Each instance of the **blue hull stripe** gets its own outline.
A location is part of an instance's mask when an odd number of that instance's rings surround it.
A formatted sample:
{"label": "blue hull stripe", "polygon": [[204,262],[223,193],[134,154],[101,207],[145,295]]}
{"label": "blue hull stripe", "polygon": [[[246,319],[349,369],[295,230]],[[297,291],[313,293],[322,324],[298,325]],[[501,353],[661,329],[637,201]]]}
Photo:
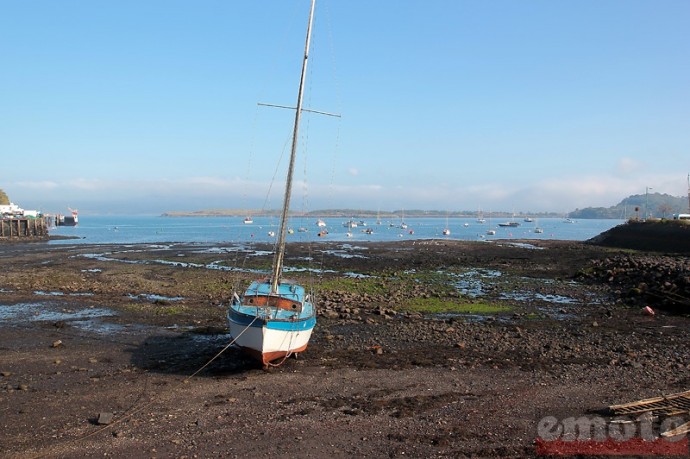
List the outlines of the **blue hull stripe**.
{"label": "blue hull stripe", "polygon": [[229,308],[228,315],[228,319],[235,323],[247,327],[250,323],[252,328],[265,328],[274,330],[289,331],[307,330],[313,328],[316,323],[316,319],[314,316],[300,320],[292,321],[270,320],[266,322],[261,317],[252,323],[255,317],[239,313],[232,308]]}

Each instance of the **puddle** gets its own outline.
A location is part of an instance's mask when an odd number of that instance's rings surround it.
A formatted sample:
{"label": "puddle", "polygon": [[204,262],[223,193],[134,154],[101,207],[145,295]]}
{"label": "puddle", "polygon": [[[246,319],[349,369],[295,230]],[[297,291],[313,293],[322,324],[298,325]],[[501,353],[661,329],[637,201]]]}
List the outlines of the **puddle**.
{"label": "puddle", "polygon": [[47,303],[20,303],[13,305],[0,305],[0,320],[6,320],[14,322],[25,321],[29,322],[34,321],[76,321],[113,316],[117,315],[113,311],[103,308],[78,308],[74,309],[64,308]]}
{"label": "puddle", "polygon": [[131,264],[139,264],[143,265],[156,264],[184,268],[201,268],[225,271],[234,272],[266,274],[266,271],[242,268],[238,268],[230,266],[226,266],[222,265],[223,261],[218,260],[205,265],[196,263],[177,261],[173,261],[161,259],[147,260],[130,260],[112,257],[107,254],[81,254],[83,257],[105,262],[117,262]]}
{"label": "puddle", "polygon": [[508,246],[527,249],[536,250],[541,250],[545,249],[543,247],[539,247],[528,243],[510,242],[499,242],[501,243],[496,243],[500,246]]}
{"label": "puddle", "polygon": [[148,325],[136,324],[118,324],[104,321],[105,318],[118,316],[114,311],[104,308],[64,308],[57,304],[51,303],[22,303],[11,305],[0,305],[0,325],[16,325],[29,322],[47,322],[52,323],[61,322],[72,328],[101,335],[105,335],[134,333],[152,328]]}
{"label": "puddle", "polygon": [[282,272],[291,272],[295,273],[300,272],[305,272],[318,273],[316,274],[323,273],[337,273],[337,271],[331,270],[323,270],[314,268],[292,267],[284,267]]}
{"label": "puddle", "polygon": [[161,295],[153,294],[138,294],[136,295],[130,294],[127,296],[131,299],[138,300],[142,299],[150,301],[179,301],[185,299],[182,297],[169,297]]}
{"label": "puddle", "polygon": [[459,280],[455,282],[455,286],[459,293],[463,295],[475,298],[486,294],[484,287],[483,279],[494,279],[499,277],[503,274],[499,271],[486,269],[477,269],[457,275]]}
{"label": "puddle", "polygon": [[369,258],[363,255],[349,253],[344,250],[325,250],[320,252],[324,253],[322,254],[331,255],[337,257],[348,259],[357,258],[365,259]]}
{"label": "puddle", "polygon": [[84,297],[93,296],[93,293],[85,292],[76,292],[65,294],[64,292],[56,291],[49,292],[43,291],[33,291],[34,295],[41,296],[66,296],[64,295],[75,297],[80,297],[78,296]]}
{"label": "puddle", "polygon": [[98,273],[102,272],[102,269],[98,268],[95,268],[91,269],[85,269],[81,270],[81,272]]}
{"label": "puddle", "polygon": [[371,278],[375,276],[352,272],[346,272],[342,274],[344,275],[342,276],[353,278]]}
{"label": "puddle", "polygon": [[261,256],[272,256],[274,252],[270,251],[260,251],[256,250],[258,251],[252,251],[252,252],[247,254],[247,256],[252,256],[256,257]]}
{"label": "puddle", "polygon": [[461,319],[466,322],[474,323],[491,322],[509,323],[512,320],[510,315],[486,315],[466,313],[455,313],[447,312],[445,313],[440,313],[432,314],[431,317],[436,320]]}
{"label": "puddle", "polygon": [[504,300],[525,301],[541,301],[556,304],[579,304],[579,301],[573,298],[560,295],[554,295],[537,293],[527,292],[518,292],[504,293],[506,292],[500,294],[500,299]]}
{"label": "puddle", "polygon": [[340,246],[342,249],[349,250],[370,250],[366,247],[358,246],[354,246],[350,244],[343,244]]}

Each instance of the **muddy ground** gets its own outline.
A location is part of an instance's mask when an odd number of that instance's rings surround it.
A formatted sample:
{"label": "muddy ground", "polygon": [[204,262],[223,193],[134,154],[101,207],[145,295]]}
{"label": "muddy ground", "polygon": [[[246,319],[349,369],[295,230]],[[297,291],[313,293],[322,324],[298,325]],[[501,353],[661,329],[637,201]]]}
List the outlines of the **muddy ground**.
{"label": "muddy ground", "polygon": [[9,457],[423,457],[534,457],[538,423],[546,417],[565,418],[604,415],[607,406],[690,389],[690,319],[657,310],[654,316],[642,312],[639,304],[626,304],[615,290],[578,274],[590,270],[593,262],[623,253],[623,249],[608,249],[579,242],[547,241],[520,243],[441,241],[349,244],[335,243],[289,246],[286,263],[292,277],[316,287],[321,315],[307,351],[267,371],[232,347],[219,354],[228,343],[223,305],[233,290],[270,268],[269,247],[220,245],[102,245],[41,243],[0,245],[0,457]]}

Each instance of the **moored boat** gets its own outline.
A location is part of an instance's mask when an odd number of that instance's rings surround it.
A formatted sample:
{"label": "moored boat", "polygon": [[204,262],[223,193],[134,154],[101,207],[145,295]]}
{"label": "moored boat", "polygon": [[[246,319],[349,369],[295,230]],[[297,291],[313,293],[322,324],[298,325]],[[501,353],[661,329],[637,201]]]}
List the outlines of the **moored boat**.
{"label": "moored boat", "polygon": [[[312,297],[302,285],[282,278],[288,215],[291,195],[295,160],[297,152],[299,127],[303,109],[302,105],[315,4],[315,0],[311,0],[305,48],[302,64],[302,70],[296,106],[291,149],[277,242],[276,241],[271,276],[265,279],[253,281],[241,296],[234,292],[227,313],[230,332],[234,343],[261,362],[264,367],[280,363],[290,356],[306,349],[316,322],[316,310]],[[317,224],[321,227],[326,225],[320,219]],[[279,362],[273,363],[279,359],[284,359]]]}

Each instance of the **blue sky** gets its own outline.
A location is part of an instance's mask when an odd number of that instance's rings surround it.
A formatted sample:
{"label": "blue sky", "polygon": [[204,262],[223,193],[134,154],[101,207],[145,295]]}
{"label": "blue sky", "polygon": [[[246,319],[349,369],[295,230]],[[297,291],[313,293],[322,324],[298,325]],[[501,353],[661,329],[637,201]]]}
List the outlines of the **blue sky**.
{"label": "blue sky", "polygon": [[[642,1],[320,0],[317,7],[306,102],[311,109],[340,113],[342,118],[305,114],[292,208],[310,210],[325,208],[538,211],[566,212],[586,206],[610,206],[651,186],[653,192],[686,195],[690,157],[690,1]],[[83,213],[159,213],[170,210],[279,207],[293,112],[257,106],[257,101],[294,106],[309,0],[221,1],[156,1],[0,0],[0,186],[20,207],[63,213],[69,205]]]}

